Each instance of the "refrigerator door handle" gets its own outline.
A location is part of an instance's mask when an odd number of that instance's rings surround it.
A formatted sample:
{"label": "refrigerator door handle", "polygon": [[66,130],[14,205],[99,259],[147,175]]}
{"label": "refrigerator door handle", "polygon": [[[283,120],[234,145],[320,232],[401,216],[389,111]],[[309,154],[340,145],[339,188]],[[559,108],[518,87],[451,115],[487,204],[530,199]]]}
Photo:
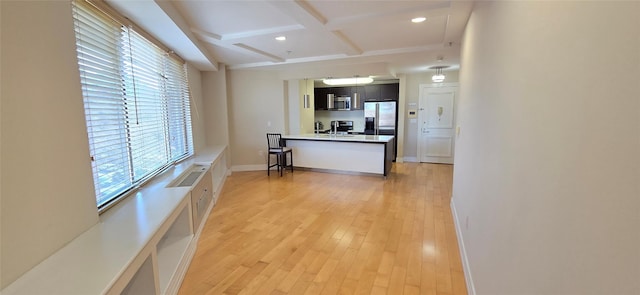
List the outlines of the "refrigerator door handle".
{"label": "refrigerator door handle", "polygon": [[380,105],[381,104],[377,103],[375,105],[375,116],[376,118],[374,122],[375,126],[374,128],[375,130],[374,134],[377,135],[379,135],[379,130],[380,112]]}

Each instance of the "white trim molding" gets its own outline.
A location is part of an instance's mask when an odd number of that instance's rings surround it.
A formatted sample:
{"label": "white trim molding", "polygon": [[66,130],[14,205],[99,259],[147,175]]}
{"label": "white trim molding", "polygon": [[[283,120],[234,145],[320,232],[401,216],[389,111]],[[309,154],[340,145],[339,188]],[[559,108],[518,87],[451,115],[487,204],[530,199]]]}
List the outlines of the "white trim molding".
{"label": "white trim molding", "polygon": [[469,263],[465,246],[463,239],[460,223],[454,202],[454,198],[451,198],[450,205],[451,211],[453,216],[456,233],[458,241],[459,249],[460,254],[463,266],[463,270],[466,283],[467,289],[469,295],[475,295],[476,293],[475,288],[471,274],[470,265]]}
{"label": "white trim molding", "polygon": [[411,162],[415,163],[419,162],[417,157],[403,157],[403,161],[406,162]]}
{"label": "white trim molding", "polygon": [[231,167],[231,171],[233,172],[250,171],[257,171],[264,170],[266,173],[266,164],[260,164],[256,165],[235,165]]}

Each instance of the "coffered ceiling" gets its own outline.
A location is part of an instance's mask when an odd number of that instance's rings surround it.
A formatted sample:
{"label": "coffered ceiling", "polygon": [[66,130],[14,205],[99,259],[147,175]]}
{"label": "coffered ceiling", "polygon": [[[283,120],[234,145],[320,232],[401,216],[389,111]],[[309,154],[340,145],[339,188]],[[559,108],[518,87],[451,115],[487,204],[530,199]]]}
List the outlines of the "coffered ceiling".
{"label": "coffered ceiling", "polygon": [[[352,74],[368,75],[367,71],[382,72],[392,76],[396,74],[424,71],[433,66],[446,65],[456,68],[459,62],[460,39],[472,8],[472,1],[428,1],[304,0],[197,1],[107,0],[107,2],[202,70],[216,70],[219,62],[231,69],[264,68],[294,69],[298,72],[313,69],[340,69],[338,75],[349,75],[348,69],[360,68],[365,72]],[[411,18],[426,17],[423,23],[412,23]],[[279,36],[287,37],[284,41],[275,40]]]}

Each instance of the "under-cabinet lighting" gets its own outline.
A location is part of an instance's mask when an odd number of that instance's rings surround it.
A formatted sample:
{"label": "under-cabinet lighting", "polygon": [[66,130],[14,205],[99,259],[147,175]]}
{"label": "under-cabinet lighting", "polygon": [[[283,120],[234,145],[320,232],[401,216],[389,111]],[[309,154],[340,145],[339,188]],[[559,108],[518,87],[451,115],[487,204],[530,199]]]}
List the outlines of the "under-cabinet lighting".
{"label": "under-cabinet lighting", "polygon": [[411,22],[416,23],[420,23],[425,21],[427,19],[424,17],[418,17],[411,19]]}

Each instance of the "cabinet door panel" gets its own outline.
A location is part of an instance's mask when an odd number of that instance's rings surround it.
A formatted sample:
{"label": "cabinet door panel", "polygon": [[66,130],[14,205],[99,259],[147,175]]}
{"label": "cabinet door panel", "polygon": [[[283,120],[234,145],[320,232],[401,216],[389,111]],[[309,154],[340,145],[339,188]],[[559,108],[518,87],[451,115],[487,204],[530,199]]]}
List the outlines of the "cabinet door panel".
{"label": "cabinet door panel", "polygon": [[315,110],[326,110],[327,108],[327,102],[326,97],[327,99],[328,88],[315,88],[314,91],[314,106]]}
{"label": "cabinet door panel", "polygon": [[364,100],[380,100],[380,85],[368,85],[364,86],[364,91],[363,96],[362,96]]}
{"label": "cabinet door panel", "polygon": [[393,84],[385,84],[381,85],[381,95],[380,95],[382,100],[396,100],[397,102],[399,95],[399,85],[400,84],[397,83]]}
{"label": "cabinet door panel", "polygon": [[350,96],[351,94],[351,87],[332,87],[330,90],[334,92],[329,92],[335,94],[336,97],[341,96]]}

